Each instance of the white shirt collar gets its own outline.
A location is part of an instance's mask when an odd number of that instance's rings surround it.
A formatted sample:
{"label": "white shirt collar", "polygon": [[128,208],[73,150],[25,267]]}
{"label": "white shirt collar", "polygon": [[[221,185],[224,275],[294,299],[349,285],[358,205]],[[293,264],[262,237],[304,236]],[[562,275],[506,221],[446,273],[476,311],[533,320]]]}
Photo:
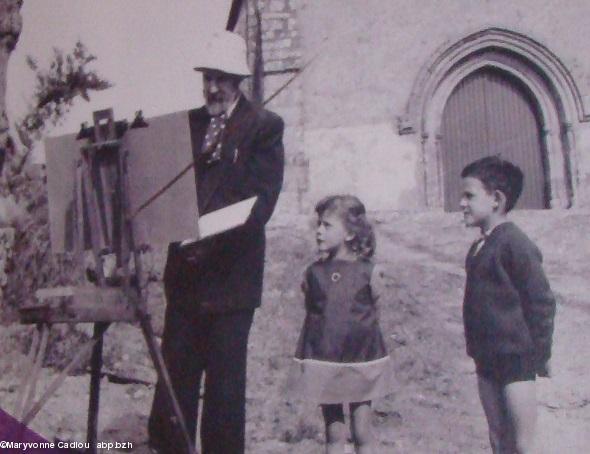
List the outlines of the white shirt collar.
{"label": "white shirt collar", "polygon": [[503,221],[498,224],[482,233],[480,237],[476,240],[473,255],[477,255],[483,246],[485,242],[489,237],[494,230],[499,226],[509,221]]}

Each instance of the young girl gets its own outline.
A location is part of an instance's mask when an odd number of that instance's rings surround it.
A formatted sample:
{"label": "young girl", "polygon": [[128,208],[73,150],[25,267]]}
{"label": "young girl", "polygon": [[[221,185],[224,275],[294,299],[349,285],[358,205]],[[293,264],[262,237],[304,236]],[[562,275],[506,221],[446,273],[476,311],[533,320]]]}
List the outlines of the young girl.
{"label": "young girl", "polygon": [[295,355],[295,366],[290,376],[289,388],[293,395],[305,397],[321,404],[326,430],[326,453],[343,453],[347,433],[344,421],[344,404],[349,404],[351,432],[357,453],[372,453],[371,400],[389,393],[391,373],[390,362],[378,323],[376,305],[379,292],[381,273],[370,260],[375,250],[375,239],[372,227],[366,219],[365,208],[357,197],[346,195],[336,195],[324,199],[317,204],[318,225],[316,239],[321,258],[306,269],[303,285],[305,297],[306,316]]}

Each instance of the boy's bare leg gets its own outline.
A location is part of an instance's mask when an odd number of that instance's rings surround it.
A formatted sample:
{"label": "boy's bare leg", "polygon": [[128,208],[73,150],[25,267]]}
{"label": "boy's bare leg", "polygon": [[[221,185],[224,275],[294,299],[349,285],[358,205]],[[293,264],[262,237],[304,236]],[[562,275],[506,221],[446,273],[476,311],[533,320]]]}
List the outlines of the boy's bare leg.
{"label": "boy's bare leg", "polygon": [[371,418],[372,414],[370,401],[358,403],[351,403],[350,406],[352,434],[357,454],[374,454],[374,441]]}
{"label": "boy's bare leg", "polygon": [[480,400],[488,423],[489,435],[489,439],[493,454],[512,454],[508,449],[510,436],[506,422],[504,396],[502,386],[498,383],[482,376],[478,374],[478,388]]}
{"label": "boy's bare leg", "polygon": [[507,420],[512,432],[514,441],[514,452],[518,454],[528,454],[533,453],[537,415],[536,400],[536,385],[534,380],[514,382],[504,386],[504,398]]}
{"label": "boy's bare leg", "polygon": [[321,405],[325,424],[326,440],[326,454],[343,454],[347,434],[344,417],[343,406],[340,404]]}

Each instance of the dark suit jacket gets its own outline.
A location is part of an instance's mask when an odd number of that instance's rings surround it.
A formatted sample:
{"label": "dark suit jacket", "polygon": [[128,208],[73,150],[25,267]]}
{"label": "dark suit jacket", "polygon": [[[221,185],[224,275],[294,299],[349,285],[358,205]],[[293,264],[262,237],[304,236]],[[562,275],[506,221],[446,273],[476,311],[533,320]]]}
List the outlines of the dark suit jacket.
{"label": "dark suit jacket", "polygon": [[172,243],[169,247],[164,282],[168,303],[190,310],[200,307],[204,312],[226,312],[259,307],[261,301],[265,246],[265,234],[264,227],[272,214],[282,185],[284,165],[283,135],[284,123],[278,115],[255,106],[242,96],[227,123],[220,161],[209,165],[201,154],[202,144],[210,118],[205,107],[189,111],[189,117],[193,154],[196,163],[195,170],[199,214],[202,215],[256,195],[258,199],[245,225],[197,244],[193,247],[180,247],[178,243]]}
{"label": "dark suit jacket", "polygon": [[477,254],[475,253],[476,245],[472,246],[466,258],[467,277],[463,309],[467,353],[477,361],[486,362],[498,354],[533,355],[539,371],[551,355],[553,327],[556,302],[542,267],[542,257],[538,248],[517,226],[510,222],[505,222],[494,229]]}

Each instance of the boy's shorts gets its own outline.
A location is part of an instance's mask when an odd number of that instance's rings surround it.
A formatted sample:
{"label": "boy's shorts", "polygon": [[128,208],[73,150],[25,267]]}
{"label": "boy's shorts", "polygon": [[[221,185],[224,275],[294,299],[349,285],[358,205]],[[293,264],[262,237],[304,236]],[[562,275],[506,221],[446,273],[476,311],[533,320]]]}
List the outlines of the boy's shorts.
{"label": "boy's shorts", "polygon": [[502,385],[506,385],[514,382],[535,380],[536,376],[534,357],[531,355],[505,354],[500,354],[484,361],[475,360],[477,374],[487,379],[492,380]]}

